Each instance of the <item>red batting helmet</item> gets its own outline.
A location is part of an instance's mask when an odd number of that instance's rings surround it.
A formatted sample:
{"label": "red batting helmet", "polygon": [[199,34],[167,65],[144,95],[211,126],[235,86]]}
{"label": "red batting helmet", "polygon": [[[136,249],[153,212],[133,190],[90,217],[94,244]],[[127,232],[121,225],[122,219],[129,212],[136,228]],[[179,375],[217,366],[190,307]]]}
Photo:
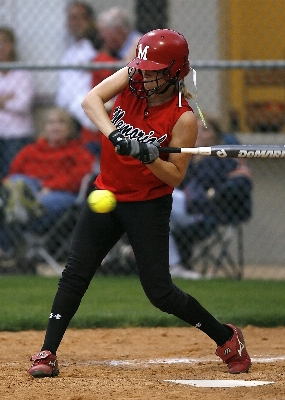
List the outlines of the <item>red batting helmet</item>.
{"label": "red batting helmet", "polygon": [[177,81],[182,79],[188,75],[190,69],[189,60],[189,50],[187,41],[183,35],[173,30],[167,29],[157,29],[147,33],[139,40],[136,51],[136,57],[132,61],[128,63],[128,66],[141,70],[155,70],[168,69],[170,79]]}

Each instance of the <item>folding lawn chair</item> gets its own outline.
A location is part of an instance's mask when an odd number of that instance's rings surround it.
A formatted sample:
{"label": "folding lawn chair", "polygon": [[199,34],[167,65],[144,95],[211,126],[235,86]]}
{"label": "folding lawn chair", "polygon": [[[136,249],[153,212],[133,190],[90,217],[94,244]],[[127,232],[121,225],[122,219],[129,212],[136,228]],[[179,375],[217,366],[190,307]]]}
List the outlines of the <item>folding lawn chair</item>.
{"label": "folding lawn chair", "polygon": [[6,229],[14,245],[15,250],[13,256],[14,269],[16,273],[36,273],[36,265],[43,261],[52,267],[56,274],[61,275],[63,268],[59,262],[66,259],[70,243],[72,231],[81,209],[83,203],[86,198],[89,191],[94,180],[94,173],[92,172],[85,175],[81,182],[80,190],[74,202],[56,222],[44,234],[38,234],[30,230],[28,224],[23,224],[19,222],[14,222],[10,224],[6,224]]}
{"label": "folding lawn chair", "polygon": [[231,224],[219,226],[208,238],[203,241],[196,244],[193,248],[193,254],[191,258],[191,264],[201,272],[204,277],[215,277],[224,276],[240,280],[243,278],[244,260],[243,228],[243,223],[240,223],[236,225]]}

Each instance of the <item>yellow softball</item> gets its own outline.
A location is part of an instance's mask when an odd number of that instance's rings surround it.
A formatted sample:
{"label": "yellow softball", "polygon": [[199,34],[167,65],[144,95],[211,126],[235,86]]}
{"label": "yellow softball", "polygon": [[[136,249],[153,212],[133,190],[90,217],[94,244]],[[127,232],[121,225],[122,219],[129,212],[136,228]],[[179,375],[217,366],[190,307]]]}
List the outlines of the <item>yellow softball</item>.
{"label": "yellow softball", "polygon": [[116,206],[116,199],[114,195],[111,191],[105,190],[93,190],[89,195],[87,199],[88,204],[91,210],[98,213],[107,213],[112,211]]}

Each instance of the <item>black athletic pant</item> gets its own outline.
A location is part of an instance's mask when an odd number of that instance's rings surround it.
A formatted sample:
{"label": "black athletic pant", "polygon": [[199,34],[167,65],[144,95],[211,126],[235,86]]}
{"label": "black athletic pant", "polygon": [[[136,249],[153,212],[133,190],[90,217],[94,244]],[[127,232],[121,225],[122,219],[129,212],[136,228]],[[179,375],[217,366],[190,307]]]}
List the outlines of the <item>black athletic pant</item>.
{"label": "black athletic pant", "polygon": [[219,345],[223,344],[232,336],[228,328],[221,324],[212,316],[191,296],[180,289],[172,282],[169,270],[169,218],[171,210],[172,200],[171,194],[157,199],[140,202],[119,203],[113,212],[104,214],[93,213],[85,203],[73,234],[70,253],[66,267],[59,282],[59,288],[55,297],[42,350],[49,350],[55,354],[66,329],[71,319],[77,310],[81,300],[101,262],[123,233],[127,233],[135,255],[140,279],[144,292],[152,304],[163,311],[173,315],[202,330]]}

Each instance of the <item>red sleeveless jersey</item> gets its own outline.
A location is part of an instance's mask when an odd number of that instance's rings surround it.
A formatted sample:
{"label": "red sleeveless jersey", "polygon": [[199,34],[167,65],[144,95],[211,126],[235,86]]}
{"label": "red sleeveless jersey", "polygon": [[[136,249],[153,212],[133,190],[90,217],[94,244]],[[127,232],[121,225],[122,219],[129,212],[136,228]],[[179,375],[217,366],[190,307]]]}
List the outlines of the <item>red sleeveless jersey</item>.
{"label": "red sleeveless jersey", "polygon": [[[146,100],[138,98],[131,93],[128,84],[123,92],[118,95],[111,114],[111,119],[114,124],[126,138],[133,139],[143,142],[152,142],[156,140],[160,143],[161,147],[167,147],[171,139],[173,127],[181,115],[187,111],[193,111],[186,100],[182,96],[182,107],[178,107],[178,95],[176,94],[169,100],[161,105],[148,107]],[[173,192],[173,188],[160,180],[141,162],[130,156],[121,156],[116,154],[112,143],[103,134],[102,139],[101,166],[100,167],[101,171],[95,182],[96,186],[100,189],[106,189],[112,191],[115,195],[117,200],[123,202],[140,201],[154,199]],[[163,154],[160,158],[167,160],[168,154]]]}

